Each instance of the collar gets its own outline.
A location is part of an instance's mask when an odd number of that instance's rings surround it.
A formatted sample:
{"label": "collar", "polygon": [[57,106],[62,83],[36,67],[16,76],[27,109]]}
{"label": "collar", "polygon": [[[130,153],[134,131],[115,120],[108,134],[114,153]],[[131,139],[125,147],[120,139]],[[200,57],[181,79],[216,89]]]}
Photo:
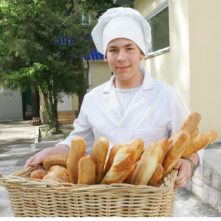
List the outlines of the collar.
{"label": "collar", "polygon": [[[144,75],[144,79],[142,84],[141,87],[144,90],[148,90],[153,88],[154,86],[154,80],[151,76],[146,67],[141,67],[141,70]],[[109,81],[107,81],[103,89],[103,93],[109,93],[110,91],[114,86],[114,81],[115,77],[113,74],[111,78]]]}

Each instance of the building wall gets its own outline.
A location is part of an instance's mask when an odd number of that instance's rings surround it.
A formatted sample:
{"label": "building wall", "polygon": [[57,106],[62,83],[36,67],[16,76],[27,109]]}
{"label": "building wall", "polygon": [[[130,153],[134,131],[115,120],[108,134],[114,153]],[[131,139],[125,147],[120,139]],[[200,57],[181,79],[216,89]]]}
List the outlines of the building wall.
{"label": "building wall", "polygon": [[[220,63],[221,55],[221,31],[219,23],[221,16],[219,12],[221,8],[221,1],[217,0],[205,1],[207,0],[168,0],[169,8],[170,46],[170,51],[164,54],[153,57],[146,60],[146,64],[153,77],[166,82],[175,87],[190,111],[197,111],[203,116],[199,127],[200,131],[207,131],[211,129],[217,130],[219,134],[219,141],[221,138],[221,94],[220,88],[221,76],[221,67]],[[164,0],[134,0],[134,7],[141,12],[142,15],[146,16]]]}
{"label": "building wall", "polygon": [[94,62],[90,62],[90,72],[89,76],[90,80],[90,88],[93,88],[101,84],[110,79],[111,75],[111,72],[107,64],[103,61],[92,61]]}
{"label": "building wall", "polygon": [[22,101],[22,99],[20,91],[13,91],[6,89],[1,89],[0,87],[0,121],[19,120],[23,120]]}

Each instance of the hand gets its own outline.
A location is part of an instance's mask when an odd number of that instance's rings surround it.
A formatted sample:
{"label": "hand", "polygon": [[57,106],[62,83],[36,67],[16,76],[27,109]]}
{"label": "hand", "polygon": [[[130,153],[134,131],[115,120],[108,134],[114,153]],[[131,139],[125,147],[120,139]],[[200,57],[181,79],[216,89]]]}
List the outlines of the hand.
{"label": "hand", "polygon": [[41,150],[43,151],[38,152],[31,157],[27,160],[24,166],[26,168],[30,167],[34,167],[42,163],[46,156],[48,156],[50,151],[48,147],[47,149]]}
{"label": "hand", "polygon": [[61,154],[63,153],[68,154],[69,152],[69,148],[67,145],[59,144],[58,144],[53,147],[50,147],[43,150],[39,152],[38,152],[31,157],[27,160],[24,166],[26,168],[30,167],[34,167],[44,162],[42,161],[48,156],[54,154]]}
{"label": "hand", "polygon": [[177,178],[175,182],[175,187],[180,188],[184,187],[191,178],[193,174],[191,163],[188,160],[182,159],[181,158],[175,166],[175,167],[173,168],[178,170],[178,174]]}

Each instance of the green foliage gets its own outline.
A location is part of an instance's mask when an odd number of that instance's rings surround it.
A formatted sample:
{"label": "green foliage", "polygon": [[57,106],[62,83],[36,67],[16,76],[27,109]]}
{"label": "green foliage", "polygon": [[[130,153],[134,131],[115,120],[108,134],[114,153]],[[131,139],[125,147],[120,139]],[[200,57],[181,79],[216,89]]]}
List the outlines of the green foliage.
{"label": "green foliage", "polygon": [[[57,126],[57,103],[60,92],[81,94],[86,92],[85,76],[82,58],[83,54],[87,54],[89,50],[93,47],[89,37],[92,27],[81,24],[81,16],[78,10],[74,10],[73,1],[61,0],[1,0],[0,6],[0,82],[5,86],[13,89],[18,88],[25,89],[31,85],[36,86],[40,89],[44,96],[48,113],[49,121],[52,127]],[[69,41],[64,42],[64,38]],[[58,43],[59,39],[62,42]]]}

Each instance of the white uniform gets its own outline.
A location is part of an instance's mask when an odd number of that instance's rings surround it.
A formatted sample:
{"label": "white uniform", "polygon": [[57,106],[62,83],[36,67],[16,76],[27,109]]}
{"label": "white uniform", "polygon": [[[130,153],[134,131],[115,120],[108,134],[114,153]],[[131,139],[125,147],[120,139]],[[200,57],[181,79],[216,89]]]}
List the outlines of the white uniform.
{"label": "white uniform", "polygon": [[108,137],[110,143],[110,147],[119,142],[126,142],[132,139],[139,138],[143,139],[145,143],[145,147],[152,141],[154,141],[164,137],[167,137],[176,132],[180,129],[181,125],[187,117],[189,113],[181,101],[181,100],[176,91],[172,87],[152,78],[146,69],[143,69],[144,79],[143,83],[135,93],[124,113],[122,113],[120,103],[113,84],[114,76],[107,82],[93,89],[85,95],[78,118],[74,121],[73,125],[74,129],[65,140],[60,143],[70,146],[70,143],[74,136],[79,136],[84,137],[87,143],[87,152],[90,152],[90,150],[95,138],[102,136]]}

